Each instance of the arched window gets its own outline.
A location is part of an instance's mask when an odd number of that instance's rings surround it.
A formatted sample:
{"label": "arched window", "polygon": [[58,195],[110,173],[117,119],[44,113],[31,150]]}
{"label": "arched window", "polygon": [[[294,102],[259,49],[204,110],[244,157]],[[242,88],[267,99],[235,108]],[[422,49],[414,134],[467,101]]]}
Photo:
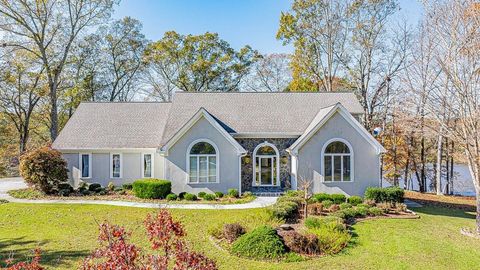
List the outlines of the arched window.
{"label": "arched window", "polygon": [[254,170],[253,175],[253,186],[277,186],[280,184],[279,175],[279,153],[277,149],[274,145],[267,142],[264,142],[256,147],[254,151],[253,166]]}
{"label": "arched window", "polygon": [[351,149],[350,144],[346,141],[342,139],[334,139],[327,142],[324,147],[322,154],[323,158],[322,158],[324,181],[327,182],[348,182],[353,181],[353,153]]}
{"label": "arched window", "polygon": [[197,140],[190,145],[188,149],[187,156],[188,183],[218,183],[218,173],[219,169],[217,165],[218,159],[218,150],[215,144],[208,140]]}

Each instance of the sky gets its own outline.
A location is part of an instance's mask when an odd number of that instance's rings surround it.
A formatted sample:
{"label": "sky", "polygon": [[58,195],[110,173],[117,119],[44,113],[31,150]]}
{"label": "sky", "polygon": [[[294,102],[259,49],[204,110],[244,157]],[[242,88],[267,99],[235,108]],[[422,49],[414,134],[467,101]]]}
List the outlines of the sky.
{"label": "sky", "polygon": [[[262,53],[292,53],[292,46],[283,46],[282,42],[276,39],[276,33],[278,29],[280,15],[282,11],[288,11],[292,1],[288,0],[122,0],[120,4],[116,9],[113,17],[117,19],[129,16],[141,21],[143,25],[143,32],[149,40],[159,40],[166,31],[173,30],[181,34],[202,34],[206,32],[216,32],[223,39],[230,43],[233,48],[238,49],[244,46],[248,45]],[[422,10],[418,0],[400,0],[400,11],[396,16],[401,19],[405,18],[409,24],[415,25],[421,16]]]}

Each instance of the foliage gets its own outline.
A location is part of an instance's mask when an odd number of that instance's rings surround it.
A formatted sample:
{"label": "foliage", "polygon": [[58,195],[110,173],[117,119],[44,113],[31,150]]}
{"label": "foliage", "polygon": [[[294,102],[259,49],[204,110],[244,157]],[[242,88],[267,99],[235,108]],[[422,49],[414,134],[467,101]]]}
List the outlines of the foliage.
{"label": "foliage", "polygon": [[276,259],[281,257],[285,252],[285,247],[283,243],[280,238],[272,227],[266,226],[261,226],[248,233],[245,234],[237,239],[233,244],[231,249],[234,254],[241,257],[256,259]]}
{"label": "foliage", "polygon": [[298,214],[299,204],[295,203],[297,202],[287,201],[279,202],[277,201],[276,203],[267,209],[268,212],[271,217],[271,218],[275,219],[284,220],[286,221],[294,219]]}
{"label": "foliage", "polygon": [[144,222],[147,233],[148,240],[150,241],[152,250],[160,252],[152,255],[142,254],[142,250],[134,244],[129,243],[130,232],[128,232],[122,227],[110,224],[105,222],[100,225],[100,232],[99,241],[103,247],[99,248],[83,261],[81,269],[86,270],[109,269],[166,269],[171,265],[175,265],[175,269],[201,269],[210,270],[217,269],[215,262],[202,254],[192,251],[187,247],[187,243],[183,240],[185,233],[183,226],[178,221],[174,221],[168,210],[161,209],[155,216],[148,214]]}
{"label": "foliage", "polygon": [[238,238],[244,234],[246,233],[246,232],[245,228],[238,223],[233,223],[229,224],[225,224],[223,227],[223,236],[228,242],[232,243]]}
{"label": "foliage", "polygon": [[136,197],[147,199],[160,199],[164,198],[171,193],[171,182],[166,180],[154,179],[140,179],[133,182],[133,191]]}
{"label": "foliage", "polygon": [[28,262],[20,262],[13,264],[13,259],[10,259],[12,258],[6,260],[6,266],[5,270],[42,270],[46,269],[40,266],[40,262],[41,258],[41,253],[40,249],[36,248],[34,252],[33,258]]}
{"label": "foliage", "polygon": [[330,199],[336,204],[340,204],[346,202],[346,196],[342,194],[330,194]]}
{"label": "foliage", "polygon": [[23,188],[25,189],[12,190],[8,191],[8,194],[13,197],[15,198],[22,199],[37,199],[42,198],[45,196],[43,192],[40,191],[33,188]]}
{"label": "foliage", "polygon": [[293,230],[282,233],[282,238],[286,247],[289,249],[287,250],[297,253],[310,255],[319,254],[318,240],[317,236],[313,234],[301,234]]}
{"label": "foliage", "polygon": [[184,194],[183,198],[188,201],[193,201],[197,200],[197,196],[195,194],[187,193],[185,194]]}
{"label": "foliage", "polygon": [[379,216],[383,215],[384,211],[381,209],[377,207],[372,207],[368,209],[369,214],[373,216]]}
{"label": "foliage", "polygon": [[239,196],[239,193],[237,189],[228,189],[228,196],[236,198]]}
{"label": "foliage", "polygon": [[222,192],[218,191],[216,193],[215,191],[215,196],[218,198],[222,198],[224,195]]}
{"label": "foliage", "polygon": [[352,205],[349,203],[341,203],[339,206],[341,210],[349,208],[352,208]]}
{"label": "foliage", "polygon": [[244,197],[253,197],[254,196],[252,192],[248,191],[245,192],[241,195]]}
{"label": "foliage", "polygon": [[366,189],[365,194],[365,199],[369,199],[373,200],[377,203],[385,202],[392,203],[402,203],[404,199],[404,190],[398,187],[392,187],[382,188],[374,187],[370,187]]}
{"label": "foliage", "polygon": [[177,195],[173,193],[171,193],[167,195],[166,198],[167,201],[173,201],[177,200]]}
{"label": "foliage", "polygon": [[314,203],[312,204],[308,204],[307,209],[309,214],[314,215],[320,215],[322,212],[324,207],[322,203]]}
{"label": "foliage", "polygon": [[363,199],[359,196],[350,196],[347,200],[347,202],[354,206],[358,205],[359,204],[363,203]]}
{"label": "foliage", "polygon": [[21,157],[20,168],[20,173],[27,184],[44,192],[47,194],[51,194],[58,191],[58,185],[67,181],[68,177],[67,172],[68,172],[67,165],[60,152],[49,147],[43,147],[26,153]]}
{"label": "foliage", "polygon": [[122,188],[126,190],[132,190],[133,188],[133,184],[131,183],[124,183],[123,185],[122,183]]}
{"label": "foliage", "polygon": [[178,194],[178,198],[182,200],[183,200],[185,196],[187,193],[188,192],[181,192]]}
{"label": "foliage", "polygon": [[317,193],[312,196],[312,201],[317,202],[322,202],[326,200],[331,200],[331,198],[330,194],[324,193]]}
{"label": "foliage", "polygon": [[318,244],[319,248],[322,253],[331,254],[335,254],[339,252],[348,245],[351,238],[351,236],[347,229],[340,229],[336,224],[330,223],[328,225],[313,229],[309,229],[308,232],[313,234],[317,236],[318,240]]}
{"label": "foliage", "polygon": [[217,197],[213,194],[205,194],[203,198],[204,200],[209,201],[214,201],[216,198]]}
{"label": "foliage", "polygon": [[339,218],[334,216],[329,216],[325,217],[308,217],[304,222],[305,227],[309,229],[322,228],[320,227],[328,226],[335,227],[331,224],[334,224],[340,228],[338,229],[341,229],[345,227],[342,219]]}
{"label": "foliage", "polygon": [[334,205],[333,201],[329,200],[324,200],[323,202],[322,200],[323,207],[327,209],[328,209],[333,205]]}
{"label": "foliage", "polygon": [[115,186],[113,182],[110,181],[108,184],[106,189],[110,192],[113,192],[115,190]]}
{"label": "foliage", "polygon": [[203,192],[200,192],[196,195],[200,198],[204,198],[204,196],[208,193],[201,191]]}
{"label": "foliage", "polygon": [[302,256],[294,252],[289,252],[284,256],[284,260],[283,261],[287,263],[298,262],[306,261],[304,260],[306,259]]}
{"label": "foliage", "polygon": [[102,187],[101,184],[97,183],[92,183],[88,186],[88,190],[94,192],[95,192],[101,188]]}
{"label": "foliage", "polygon": [[[344,202],[346,202],[346,196],[342,194],[332,194],[322,193],[318,193],[313,195],[311,201],[316,202],[323,202],[327,200],[331,201],[336,204],[340,204]],[[326,208],[328,208],[327,205]]]}

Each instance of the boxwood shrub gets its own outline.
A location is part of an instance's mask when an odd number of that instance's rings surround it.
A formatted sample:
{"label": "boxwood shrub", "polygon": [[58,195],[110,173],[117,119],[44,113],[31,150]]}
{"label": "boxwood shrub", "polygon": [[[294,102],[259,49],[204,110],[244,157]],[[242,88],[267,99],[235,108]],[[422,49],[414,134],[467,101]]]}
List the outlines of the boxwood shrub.
{"label": "boxwood shrub", "polygon": [[132,190],[133,188],[133,184],[131,183],[124,183],[123,185],[122,183],[122,188],[125,190]]}
{"label": "boxwood shrub", "polygon": [[200,198],[204,198],[204,196],[208,193],[201,191],[203,192],[200,192],[196,195]]}
{"label": "boxwood shrub", "polygon": [[193,201],[197,200],[197,196],[195,194],[187,193],[185,194],[184,194],[183,198],[188,201]]}
{"label": "boxwood shrub", "polygon": [[171,193],[171,182],[166,180],[155,179],[151,178],[152,179],[140,179],[133,182],[133,191],[136,197],[140,198],[149,199],[161,199],[166,198],[167,195]]}
{"label": "boxwood shrub", "polygon": [[203,197],[204,200],[209,201],[214,201],[216,198],[217,197],[213,194],[205,194]]}
{"label": "boxwood shrub", "polygon": [[297,216],[298,212],[299,205],[297,203],[290,201],[285,201],[283,202],[278,202],[273,205],[267,210],[271,218],[278,219],[286,221],[294,219]]}
{"label": "boxwood shrub", "polygon": [[230,197],[234,197],[235,198],[239,196],[239,193],[237,189],[228,189],[228,194]]}
{"label": "boxwood shrub", "polygon": [[403,203],[404,197],[404,190],[398,187],[393,187],[381,188],[375,187],[371,187],[366,189],[365,194],[365,199],[373,200],[377,203],[387,202],[388,203]]}
{"label": "boxwood shrub", "polygon": [[171,201],[177,200],[177,195],[173,193],[171,193],[166,196],[166,200]]}
{"label": "boxwood shrub", "polygon": [[359,196],[352,196],[347,199],[348,203],[349,203],[354,206],[358,205],[359,204],[363,203],[363,199]]}
{"label": "boxwood shrub", "polygon": [[312,201],[315,202],[322,202],[327,200],[331,201],[336,204],[340,204],[344,202],[346,202],[346,196],[342,194],[333,194],[321,193],[317,193],[312,196]]}
{"label": "boxwood shrub", "polygon": [[216,192],[215,193],[216,197],[218,198],[222,198],[224,195],[222,192],[218,191]]}
{"label": "boxwood shrub", "polygon": [[241,236],[234,242],[231,249],[233,254],[242,257],[256,259],[275,259],[279,258],[283,256],[286,250],[284,245],[280,238],[272,227],[268,226],[262,226],[257,228],[252,231]]}

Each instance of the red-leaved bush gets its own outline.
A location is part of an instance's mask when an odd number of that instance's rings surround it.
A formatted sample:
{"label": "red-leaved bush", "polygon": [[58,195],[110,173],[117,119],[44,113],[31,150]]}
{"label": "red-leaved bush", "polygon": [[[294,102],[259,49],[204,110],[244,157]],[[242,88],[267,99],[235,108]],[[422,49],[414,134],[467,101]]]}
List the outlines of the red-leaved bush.
{"label": "red-leaved bush", "polygon": [[12,265],[13,261],[14,260],[10,258],[5,261],[6,266],[5,270],[42,270],[46,269],[42,267],[39,265],[40,257],[41,259],[41,255],[40,248],[39,250],[38,248],[34,250],[34,255],[31,261],[29,262],[19,262],[15,264]]}
{"label": "red-leaved bush", "polygon": [[149,214],[144,222],[148,238],[151,243],[151,248],[159,253],[148,255],[142,254],[141,250],[133,244],[127,242],[130,235],[123,227],[111,225],[103,222],[100,226],[100,232],[99,241],[103,247],[98,249],[82,262],[81,269],[86,270],[164,270],[170,269],[177,270],[213,270],[217,269],[215,262],[202,254],[190,250],[183,239],[185,232],[180,222],[175,221],[167,210],[160,210],[157,215],[153,216]]}

